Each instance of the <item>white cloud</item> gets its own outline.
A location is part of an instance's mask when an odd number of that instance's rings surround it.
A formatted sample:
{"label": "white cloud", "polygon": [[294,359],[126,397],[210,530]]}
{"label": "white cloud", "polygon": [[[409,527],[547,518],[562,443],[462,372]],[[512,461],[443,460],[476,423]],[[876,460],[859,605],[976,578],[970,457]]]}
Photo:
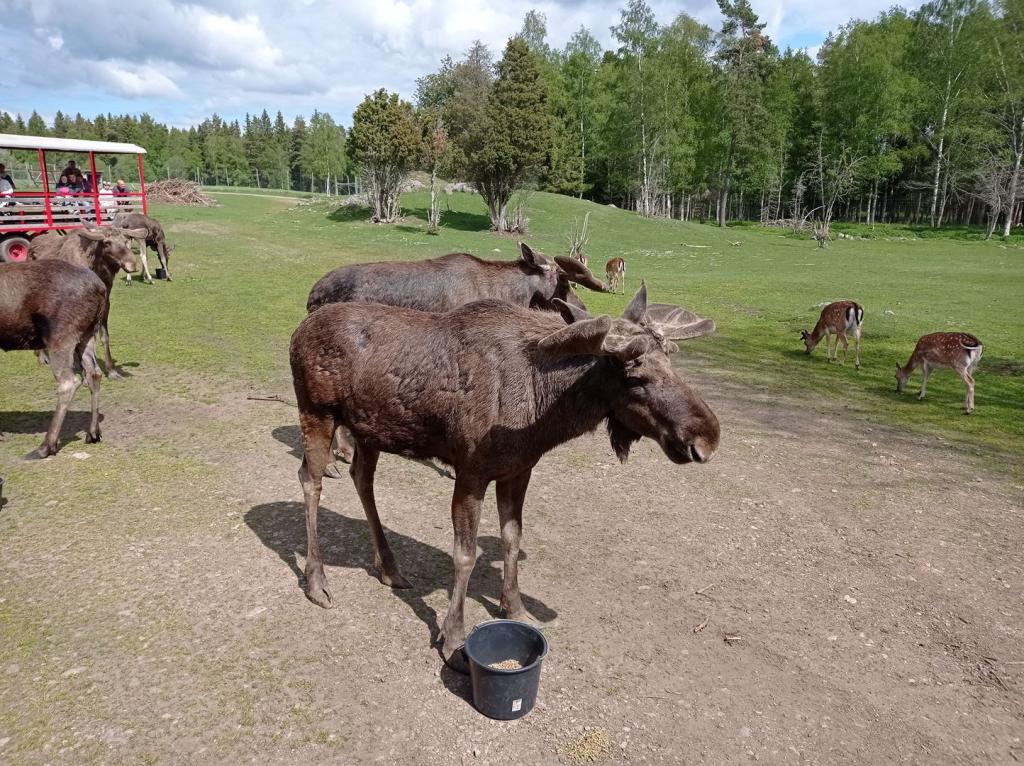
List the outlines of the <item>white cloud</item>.
{"label": "white cloud", "polygon": [[[605,46],[614,46],[609,27],[617,22],[626,0],[161,0],[127,4],[122,0],[1,2],[8,49],[5,74],[9,99],[22,113],[44,108],[89,114],[110,110],[148,111],[158,119],[180,124],[201,109],[234,119],[248,112],[280,109],[287,115],[325,109],[345,123],[363,95],[381,87],[412,97],[416,78],[434,69],[445,54],[458,57],[478,38],[498,57],[508,38],[519,30],[524,14],[533,7],[547,15],[549,44],[561,48],[582,24]],[[814,49],[831,30],[848,20],[852,5],[836,0],[752,0],[775,42]],[[717,29],[720,18],[715,0],[648,0],[660,22],[668,23],[682,11]],[[888,6],[890,0],[860,0],[855,13],[870,18]]]}
{"label": "white cloud", "polygon": [[95,79],[109,87],[115,94],[131,98],[141,97],[158,98],[180,98],[183,94],[174,81],[163,72],[150,65],[140,65],[116,59],[105,60],[85,63],[86,69]]}

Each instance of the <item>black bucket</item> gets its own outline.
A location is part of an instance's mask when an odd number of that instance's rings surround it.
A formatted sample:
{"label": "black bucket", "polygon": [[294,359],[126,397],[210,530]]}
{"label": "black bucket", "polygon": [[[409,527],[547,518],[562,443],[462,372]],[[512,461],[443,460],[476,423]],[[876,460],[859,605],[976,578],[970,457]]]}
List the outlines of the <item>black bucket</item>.
{"label": "black bucket", "polygon": [[[463,650],[469,664],[474,705],[479,712],[491,718],[502,720],[516,719],[526,715],[534,706],[539,686],[542,663],[549,650],[548,643],[540,630],[526,623],[512,620],[494,620],[477,625],[468,636]],[[502,669],[489,666],[514,659],[521,667],[513,669]]]}
{"label": "black bucket", "polygon": [[158,267],[155,271],[155,275],[156,279],[161,280],[166,279],[166,270]]}

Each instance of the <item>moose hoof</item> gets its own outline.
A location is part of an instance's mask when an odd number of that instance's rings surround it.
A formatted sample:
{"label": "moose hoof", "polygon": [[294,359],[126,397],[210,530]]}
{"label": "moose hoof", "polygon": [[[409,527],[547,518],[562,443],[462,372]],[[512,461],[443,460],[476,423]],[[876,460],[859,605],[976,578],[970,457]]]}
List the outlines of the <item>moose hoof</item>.
{"label": "moose hoof", "polygon": [[172,278],[170,274],[167,274],[165,278],[167,282],[168,281],[172,281]]}
{"label": "moose hoof", "polygon": [[345,478],[345,473],[340,467],[338,463],[334,462],[327,466],[324,472],[324,477],[335,479],[341,479]]}
{"label": "moose hoof", "polygon": [[324,609],[331,609],[333,606],[333,601],[330,595],[324,588],[320,587],[315,588],[311,587],[307,587],[305,594],[310,601]]}
{"label": "moose hoof", "polygon": [[446,638],[442,644],[441,651],[442,659],[449,668],[458,673],[465,675],[469,675],[469,667],[463,650],[464,646],[464,640],[460,640],[456,642],[449,642]]}
{"label": "moose hoof", "polygon": [[57,453],[57,449],[46,444],[44,444],[26,455],[25,460],[41,460]]}
{"label": "moose hoof", "polygon": [[85,443],[92,444],[101,442],[101,435],[99,431],[94,434],[86,433],[85,438]]}
{"label": "moose hoof", "polygon": [[124,376],[117,370],[111,366],[107,373],[107,378],[111,380],[123,380]]}
{"label": "moose hoof", "polygon": [[394,589],[408,589],[412,588],[411,583],[396,570],[389,574],[381,570],[380,578],[382,583]]}

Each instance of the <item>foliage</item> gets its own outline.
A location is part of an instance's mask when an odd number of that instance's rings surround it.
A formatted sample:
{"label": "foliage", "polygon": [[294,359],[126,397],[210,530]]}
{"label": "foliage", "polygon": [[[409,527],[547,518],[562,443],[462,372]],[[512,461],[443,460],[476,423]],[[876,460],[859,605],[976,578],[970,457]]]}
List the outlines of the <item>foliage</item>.
{"label": "foliage", "polygon": [[400,99],[396,94],[381,89],[365,99],[355,111],[347,148],[350,158],[358,166],[367,185],[369,197],[374,207],[374,222],[392,223],[398,216],[398,197],[402,181],[413,166],[421,149],[420,127],[411,104]]}

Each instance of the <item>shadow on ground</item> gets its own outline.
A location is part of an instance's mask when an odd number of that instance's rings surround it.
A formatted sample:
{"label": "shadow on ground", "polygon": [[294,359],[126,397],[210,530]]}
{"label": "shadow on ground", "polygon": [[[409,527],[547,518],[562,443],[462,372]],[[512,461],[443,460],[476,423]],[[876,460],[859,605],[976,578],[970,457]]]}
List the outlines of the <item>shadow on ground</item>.
{"label": "shadow on ground", "polygon": [[[39,411],[12,411],[0,412],[0,434],[36,434],[42,437],[48,429],[53,416],[53,410],[41,410]],[[88,411],[69,411],[64,420],[58,440],[58,450],[73,442],[83,441],[90,422],[92,414]],[[99,421],[102,425],[105,416],[101,413]]]}
{"label": "shadow on ground", "polygon": [[[490,231],[491,225],[489,216],[485,214],[446,210],[442,212],[441,221],[441,228],[469,232]],[[425,224],[429,219],[429,211],[426,207],[402,209],[406,216],[421,219]]]}
{"label": "shadow on ground", "polygon": [[[426,595],[443,588],[449,593],[453,576],[453,563],[450,553],[391,530],[385,532],[400,568],[413,587],[393,591],[429,629],[431,645],[436,643],[440,631],[437,613],[425,601]],[[299,586],[305,588],[305,577],[296,555],[305,556],[306,545],[305,514],[303,506],[298,502],[283,501],[253,506],[245,515],[245,521],[266,547],[275,552],[296,576]],[[321,507],[318,514],[318,525],[324,566],[360,569],[376,578],[373,547],[367,522],[363,519],[354,519]],[[502,586],[502,544],[499,537],[482,535],[478,540],[480,554],[469,585],[468,596],[482,605],[493,618],[501,616],[498,604]],[[527,611],[540,622],[552,622],[558,614],[541,601],[523,594],[522,598]],[[344,598],[335,582],[333,591],[335,603],[344,603]],[[520,551],[520,562],[526,558],[526,553]],[[332,590],[329,575],[328,591]]]}

